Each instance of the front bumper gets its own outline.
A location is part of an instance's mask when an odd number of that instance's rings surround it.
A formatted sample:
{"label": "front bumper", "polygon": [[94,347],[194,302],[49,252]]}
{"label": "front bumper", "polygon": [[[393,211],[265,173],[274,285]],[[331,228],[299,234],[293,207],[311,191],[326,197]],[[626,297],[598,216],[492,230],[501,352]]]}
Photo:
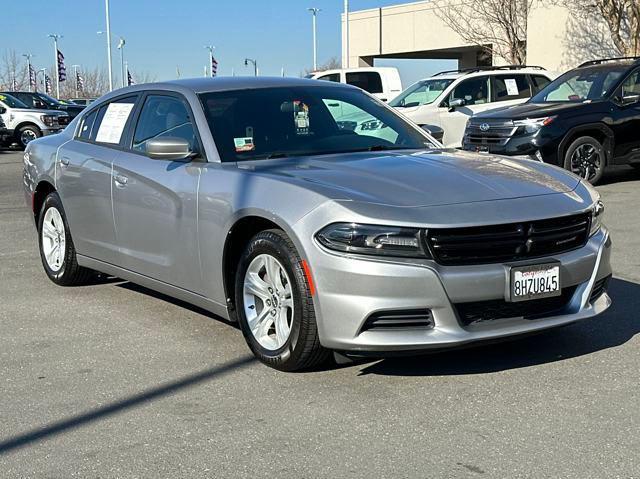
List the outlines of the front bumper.
{"label": "front bumper", "polygon": [[[599,314],[610,306],[611,301],[605,292],[591,303],[590,296],[595,283],[611,275],[610,256],[611,243],[607,231],[604,227],[580,249],[541,259],[541,263],[551,259],[560,261],[563,288],[575,287],[575,291],[562,314],[532,320],[519,317],[491,320],[463,326],[454,304],[504,299],[508,278],[506,266],[501,264],[447,267],[428,260],[395,259],[388,261],[334,253],[316,245],[313,251],[307,251],[317,289],[314,299],[321,343],[327,348],[355,353],[416,351],[460,346],[478,341],[493,340],[529,333],[567,324]],[[385,330],[363,330],[366,320],[374,313],[382,311],[424,309],[431,310],[434,325],[431,329],[401,328]]]}

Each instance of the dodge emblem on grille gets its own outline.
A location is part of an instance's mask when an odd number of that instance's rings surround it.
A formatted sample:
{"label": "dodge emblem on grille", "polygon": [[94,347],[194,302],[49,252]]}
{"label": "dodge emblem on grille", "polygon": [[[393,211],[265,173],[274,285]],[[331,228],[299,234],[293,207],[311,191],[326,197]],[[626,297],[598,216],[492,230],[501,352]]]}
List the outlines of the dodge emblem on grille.
{"label": "dodge emblem on grille", "polygon": [[487,123],[482,123],[479,127],[481,131],[485,132],[489,130],[490,129],[490,125]]}

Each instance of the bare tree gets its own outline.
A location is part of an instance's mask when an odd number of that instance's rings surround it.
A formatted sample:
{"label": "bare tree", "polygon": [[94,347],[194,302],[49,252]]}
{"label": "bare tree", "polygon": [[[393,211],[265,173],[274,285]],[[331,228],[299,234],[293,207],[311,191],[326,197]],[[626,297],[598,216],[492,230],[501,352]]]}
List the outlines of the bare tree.
{"label": "bare tree", "polygon": [[302,76],[318,71],[323,71],[335,69],[341,69],[341,63],[336,56],[332,57],[324,63],[318,66],[318,68],[314,70],[313,68],[306,68],[304,71]]}
{"label": "bare tree", "polygon": [[527,19],[533,0],[451,0],[447,2],[437,2],[436,7],[436,14],[467,43],[475,45],[483,49],[486,53],[497,56],[512,64],[524,64],[526,60]]}
{"label": "bare tree", "polygon": [[27,65],[17,53],[15,50],[7,50],[3,55],[0,64],[0,89],[5,91],[13,89],[14,83],[14,79],[18,90],[27,89],[28,87],[28,76]]}
{"label": "bare tree", "polygon": [[563,4],[573,14],[589,15],[591,18],[603,20],[611,36],[611,41],[621,56],[640,56],[640,0],[563,0]]}

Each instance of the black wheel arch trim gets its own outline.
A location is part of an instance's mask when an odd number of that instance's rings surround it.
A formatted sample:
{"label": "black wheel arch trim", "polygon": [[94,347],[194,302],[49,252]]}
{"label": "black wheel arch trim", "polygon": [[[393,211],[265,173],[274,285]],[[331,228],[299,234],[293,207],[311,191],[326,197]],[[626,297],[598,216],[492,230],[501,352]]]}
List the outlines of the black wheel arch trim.
{"label": "black wheel arch trim", "polygon": [[613,153],[615,146],[615,136],[610,127],[603,123],[596,122],[579,125],[568,130],[559,144],[557,152],[558,164],[564,164],[564,155],[571,142],[575,140],[578,135],[583,132],[585,133],[596,130],[605,135],[606,139],[605,143],[602,145],[605,152],[605,166],[612,163]]}

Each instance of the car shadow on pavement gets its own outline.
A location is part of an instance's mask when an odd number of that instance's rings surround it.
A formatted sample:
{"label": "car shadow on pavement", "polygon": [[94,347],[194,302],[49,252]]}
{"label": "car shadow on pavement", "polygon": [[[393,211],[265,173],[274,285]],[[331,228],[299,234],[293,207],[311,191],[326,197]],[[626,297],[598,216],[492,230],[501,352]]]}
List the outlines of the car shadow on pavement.
{"label": "car shadow on pavement", "polygon": [[54,422],[33,429],[11,437],[0,437],[0,456],[29,445],[75,429],[143,405],[149,402],[181,391],[187,388],[196,386],[202,383],[218,379],[250,365],[255,362],[255,357],[247,355],[227,362],[219,366],[213,367],[162,385],[144,390],[139,393],[97,408]]}
{"label": "car shadow on pavement", "polygon": [[635,168],[628,166],[620,166],[618,167],[612,167],[605,171],[605,173],[602,179],[597,186],[603,186],[611,184],[628,182],[640,180],[640,168]]}
{"label": "car shadow on pavement", "polygon": [[373,374],[399,376],[436,376],[481,374],[533,366],[585,355],[624,344],[640,332],[640,284],[620,279],[613,279],[610,284],[609,293],[613,301],[612,306],[602,315],[572,324],[562,328],[553,329],[537,334],[510,341],[417,356],[386,359],[364,365],[360,371],[360,375]]}

